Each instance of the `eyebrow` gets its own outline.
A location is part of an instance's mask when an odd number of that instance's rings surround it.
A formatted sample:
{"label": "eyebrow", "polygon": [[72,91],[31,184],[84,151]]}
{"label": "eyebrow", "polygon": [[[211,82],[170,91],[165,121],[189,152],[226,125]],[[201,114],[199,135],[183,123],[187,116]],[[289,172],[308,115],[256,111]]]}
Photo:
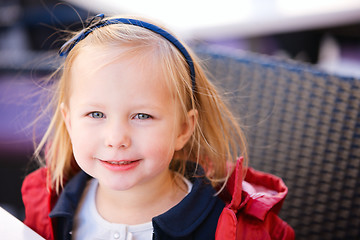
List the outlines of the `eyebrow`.
{"label": "eyebrow", "polygon": [[[140,109],[144,109],[159,110],[164,108],[160,106],[162,105],[147,103],[138,103],[140,104],[135,104],[131,107],[133,108]],[[79,103],[80,107],[90,107],[103,109],[106,108],[106,105],[100,103],[96,103],[88,102],[90,103],[83,102],[81,102]]]}
{"label": "eyebrow", "polygon": [[81,102],[77,104],[81,107],[87,107],[100,108],[104,108],[105,106],[105,105],[97,103],[95,103]]}

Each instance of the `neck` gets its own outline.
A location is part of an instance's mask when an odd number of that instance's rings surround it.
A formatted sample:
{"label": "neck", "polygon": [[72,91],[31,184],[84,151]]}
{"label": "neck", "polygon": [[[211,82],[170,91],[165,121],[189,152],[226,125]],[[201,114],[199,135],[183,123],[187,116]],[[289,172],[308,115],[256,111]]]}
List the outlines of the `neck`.
{"label": "neck", "polygon": [[187,188],[184,182],[179,177],[174,177],[172,173],[169,171],[154,181],[134,187],[125,191],[116,191],[102,186],[100,183],[96,194],[96,204],[99,214],[106,220],[113,223],[118,223],[132,225],[139,224],[151,221],[153,217],[157,216],[165,212],[180,202],[185,197]]}

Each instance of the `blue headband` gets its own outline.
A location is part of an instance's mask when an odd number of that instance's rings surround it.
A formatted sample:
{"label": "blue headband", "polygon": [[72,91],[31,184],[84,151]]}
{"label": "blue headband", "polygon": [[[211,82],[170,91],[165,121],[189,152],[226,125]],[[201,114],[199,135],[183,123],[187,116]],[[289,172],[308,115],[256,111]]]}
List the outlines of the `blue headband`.
{"label": "blue headband", "polygon": [[92,32],[96,29],[109,25],[114,24],[119,24],[119,23],[132,25],[142,27],[146,29],[150,30],[160,35],[166,39],[174,45],[181,53],[184,57],[189,67],[192,84],[192,89],[195,94],[195,90],[196,91],[195,70],[192,58],[184,46],[172,35],[166,31],[159,27],[149,23],[140,20],[124,18],[115,18],[111,19],[103,20],[105,14],[98,14],[89,21],[88,27],[83,30],[78,34],[69,40],[60,48],[59,53],[60,56],[67,56],[70,51],[71,51],[76,44],[88,36]]}

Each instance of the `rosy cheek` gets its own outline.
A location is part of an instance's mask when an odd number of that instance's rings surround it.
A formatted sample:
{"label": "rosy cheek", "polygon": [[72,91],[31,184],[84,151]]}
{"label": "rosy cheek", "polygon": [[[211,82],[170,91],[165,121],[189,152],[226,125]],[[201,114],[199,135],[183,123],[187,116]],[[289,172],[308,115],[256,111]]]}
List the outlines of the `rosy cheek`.
{"label": "rosy cheek", "polygon": [[161,146],[163,147],[158,146],[157,148],[153,148],[152,153],[152,155],[157,156],[157,158],[162,162],[158,164],[165,164],[163,165],[169,164],[173,156],[174,152],[173,148],[171,146],[169,149],[169,144],[165,144]]}

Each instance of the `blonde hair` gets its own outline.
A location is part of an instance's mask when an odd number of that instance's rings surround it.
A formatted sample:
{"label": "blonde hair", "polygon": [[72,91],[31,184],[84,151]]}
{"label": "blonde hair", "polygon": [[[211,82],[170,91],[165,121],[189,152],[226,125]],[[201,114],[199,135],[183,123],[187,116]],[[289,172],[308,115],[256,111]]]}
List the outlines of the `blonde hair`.
{"label": "blonde hair", "polygon": [[[207,176],[214,186],[226,182],[229,174],[228,163],[235,161],[240,154],[244,157],[246,163],[247,156],[246,145],[244,134],[236,119],[219,95],[215,87],[208,79],[195,54],[183,43],[189,53],[194,63],[196,80],[196,92],[193,92],[188,66],[182,54],[169,41],[157,34],[140,27],[122,24],[114,24],[97,29],[82,40],[70,51],[63,64],[53,76],[59,75],[59,80],[54,84],[55,90],[50,105],[54,111],[52,119],[45,134],[35,150],[34,156],[48,167],[52,187],[59,191],[63,186],[64,182],[74,176],[79,170],[73,156],[72,145],[60,109],[62,103],[68,104],[70,89],[70,67],[82,48],[93,45],[116,48],[123,48],[127,51],[139,56],[150,51],[152,57],[157,58],[157,62],[167,80],[167,84],[172,88],[180,104],[184,118],[191,109],[196,109],[197,115],[195,129],[191,137],[182,150],[178,151],[174,154],[174,162],[182,164],[170,164],[173,170],[184,174],[186,162],[191,161],[195,162],[203,167]],[[45,161],[41,156],[45,148]]]}

